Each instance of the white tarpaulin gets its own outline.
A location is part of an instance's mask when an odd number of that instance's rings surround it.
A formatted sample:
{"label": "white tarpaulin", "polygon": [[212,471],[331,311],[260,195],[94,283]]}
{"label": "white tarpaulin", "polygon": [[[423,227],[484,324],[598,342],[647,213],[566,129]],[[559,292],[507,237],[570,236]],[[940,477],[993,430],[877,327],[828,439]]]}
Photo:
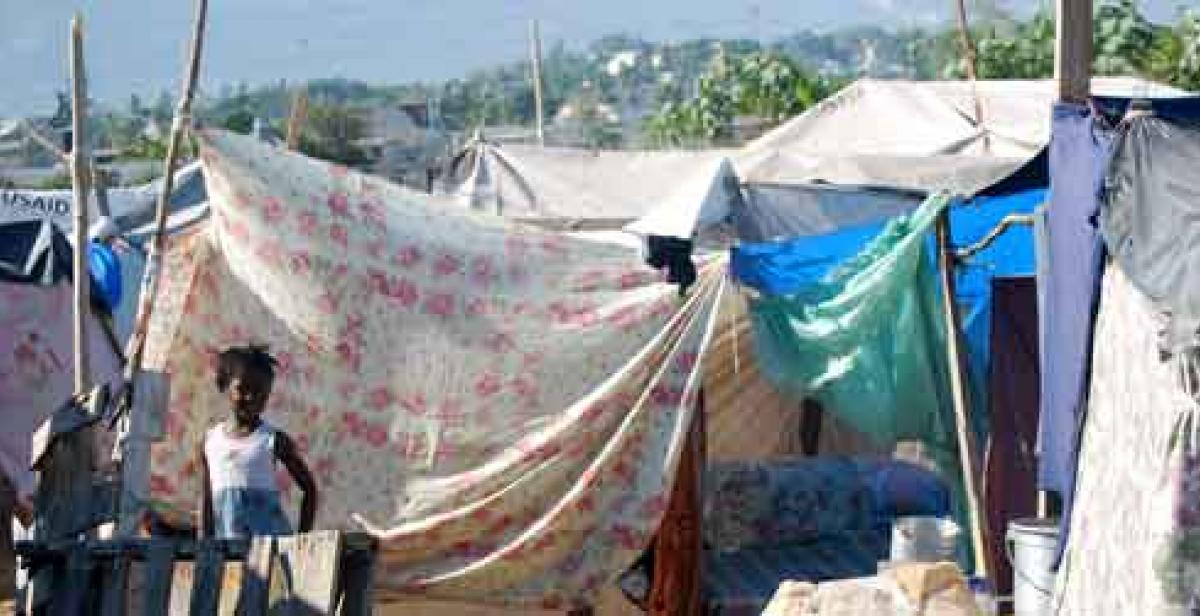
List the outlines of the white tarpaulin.
{"label": "white tarpaulin", "polygon": [[[734,161],[744,181],[773,182],[823,181],[850,185],[875,185],[970,193],[1005,177],[1039,152],[1049,141],[1050,110],[1055,97],[1055,86],[1052,80],[1022,81],[1012,80],[956,81],[910,81],[862,79],[742,148]],[[1163,97],[1187,95],[1184,91],[1134,78],[1095,78],[1091,90],[1098,96],[1129,97]],[[975,94],[982,103],[982,123],[975,115]]]}
{"label": "white tarpaulin", "polygon": [[741,201],[739,182],[729,158],[720,158],[714,163],[708,163],[682,180],[676,189],[657,204],[644,216],[626,226],[627,231],[644,236],[660,236],[687,239],[692,237],[696,229],[719,223],[728,218],[732,207]]}
{"label": "white tarpaulin", "polygon": [[485,142],[477,142],[471,146],[470,160],[475,161],[470,178],[456,189],[461,203],[475,209],[511,218],[536,219],[609,220],[618,225],[640,217],[672,195],[682,183],[733,152],[725,150],[684,151],[597,151],[582,149],[511,145],[496,146]]}

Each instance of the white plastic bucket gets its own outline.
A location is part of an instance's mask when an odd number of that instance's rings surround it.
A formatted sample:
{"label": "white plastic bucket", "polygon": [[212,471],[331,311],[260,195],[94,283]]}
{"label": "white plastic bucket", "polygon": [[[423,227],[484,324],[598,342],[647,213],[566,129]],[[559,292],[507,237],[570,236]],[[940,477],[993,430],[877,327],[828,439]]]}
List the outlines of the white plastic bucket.
{"label": "white plastic bucket", "polygon": [[1055,519],[1023,518],[1010,522],[1006,534],[1006,543],[1014,577],[1014,616],[1049,616],[1055,581],[1053,566],[1058,538],[1058,523]]}
{"label": "white plastic bucket", "polygon": [[900,517],[893,523],[890,553],[890,561],[894,563],[911,562],[939,562],[955,560],[955,551],[960,531],[958,525],[951,520],[939,517],[921,516]]}

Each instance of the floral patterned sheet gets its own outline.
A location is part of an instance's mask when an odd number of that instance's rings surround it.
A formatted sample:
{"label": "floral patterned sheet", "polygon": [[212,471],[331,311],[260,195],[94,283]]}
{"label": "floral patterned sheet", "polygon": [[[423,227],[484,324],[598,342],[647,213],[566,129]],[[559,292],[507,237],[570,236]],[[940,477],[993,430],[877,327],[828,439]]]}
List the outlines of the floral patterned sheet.
{"label": "floral patterned sheet", "polygon": [[1065,560],[1060,570],[1053,605],[1054,613],[1066,616],[1101,614],[1137,614],[1169,616],[1200,613],[1200,408],[1195,400],[1197,365],[1190,356],[1161,357],[1158,336],[1164,322],[1151,303],[1131,283],[1119,267],[1110,264],[1105,274],[1095,337],[1088,416],[1082,437],[1076,498]]}
{"label": "floral patterned sheet", "polygon": [[562,609],[588,600],[640,555],[660,521],[698,389],[700,361],[711,337],[715,305],[723,289],[719,263],[702,264],[700,280],[685,298],[642,263],[634,250],[511,225],[500,219],[460,211],[434,198],[227,133],[207,132],[199,138],[213,216],[207,233],[173,244],[146,354],[173,375],[167,442],[153,451],[154,496],[189,507],[199,492],[190,446],[227,411],[212,383],[212,353],[229,344],[266,341],[281,364],[267,416],[293,435],[316,475],[322,495],[318,526],[354,529],[364,526],[385,540],[377,582],[381,597],[411,595]]}
{"label": "floral patterned sheet", "polygon": [[[71,396],[74,385],[73,346],[72,336],[73,292],[69,280],[52,286],[0,282],[0,426],[0,470],[11,480],[21,497],[31,497],[34,486],[34,475],[30,468],[31,442],[32,434],[45,418]],[[118,375],[120,362],[97,319],[91,319],[88,326],[90,363],[93,380],[102,383]]]}

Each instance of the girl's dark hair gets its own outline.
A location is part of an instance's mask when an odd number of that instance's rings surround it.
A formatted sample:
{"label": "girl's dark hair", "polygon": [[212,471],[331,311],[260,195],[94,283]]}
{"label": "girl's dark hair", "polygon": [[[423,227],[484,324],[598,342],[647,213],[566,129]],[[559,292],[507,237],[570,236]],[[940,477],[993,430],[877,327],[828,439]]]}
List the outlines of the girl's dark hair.
{"label": "girl's dark hair", "polygon": [[273,382],[275,375],[275,368],[279,362],[268,352],[266,345],[252,345],[231,347],[219,352],[216,373],[216,385],[221,392],[226,391],[236,371],[247,370],[256,372]]}

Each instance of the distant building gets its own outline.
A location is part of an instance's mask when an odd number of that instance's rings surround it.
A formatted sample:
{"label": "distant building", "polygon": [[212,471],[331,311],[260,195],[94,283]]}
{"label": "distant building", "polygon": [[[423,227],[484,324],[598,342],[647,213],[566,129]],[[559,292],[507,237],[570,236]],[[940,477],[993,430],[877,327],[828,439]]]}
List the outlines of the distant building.
{"label": "distant building", "polygon": [[431,103],[405,103],[397,105],[383,105],[369,109],[365,115],[365,136],[356,144],[366,151],[373,163],[373,171],[392,180],[422,189],[427,188],[433,174],[441,167],[450,148],[450,137],[441,124],[436,108]]}

